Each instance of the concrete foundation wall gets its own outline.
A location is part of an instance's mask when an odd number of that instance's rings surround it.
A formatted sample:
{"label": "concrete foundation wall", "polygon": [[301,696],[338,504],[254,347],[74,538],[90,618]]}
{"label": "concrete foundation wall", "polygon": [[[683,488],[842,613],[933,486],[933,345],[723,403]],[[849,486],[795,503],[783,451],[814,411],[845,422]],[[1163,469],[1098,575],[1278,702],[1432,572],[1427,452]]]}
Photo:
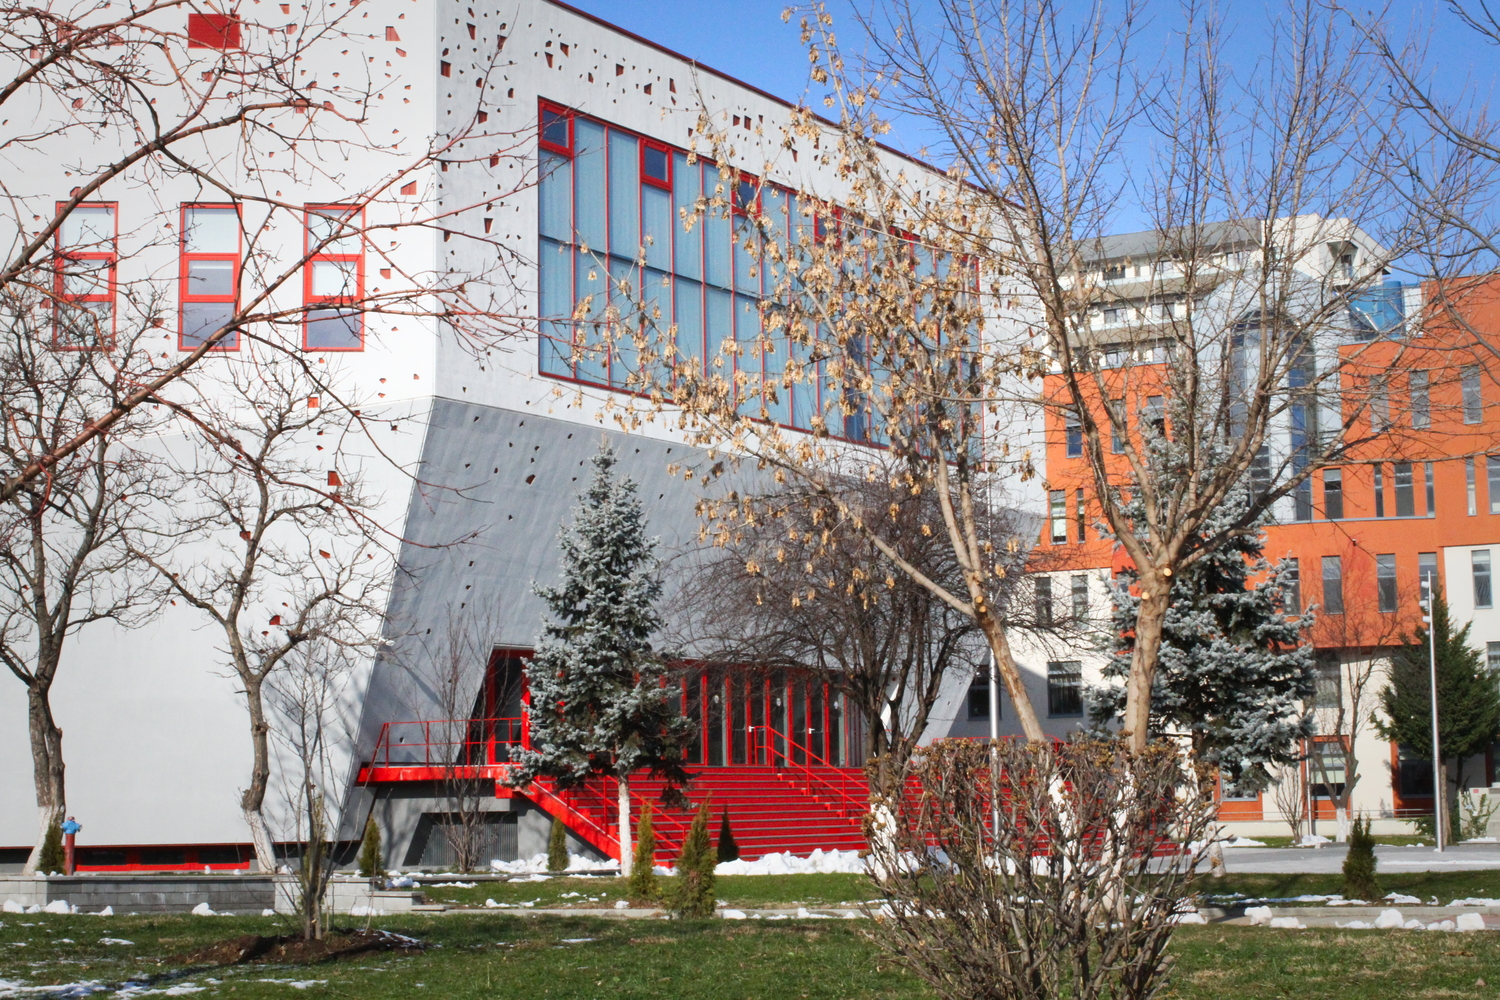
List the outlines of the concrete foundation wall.
{"label": "concrete foundation wall", "polygon": [[276,908],[276,879],[269,875],[179,876],[134,876],[118,877],[81,875],[0,879],[0,901],[12,901],[24,906],[42,905],[61,900],[83,912],[96,912],[108,906],[117,913],[186,912],[205,902],[214,911],[258,915],[262,910]]}

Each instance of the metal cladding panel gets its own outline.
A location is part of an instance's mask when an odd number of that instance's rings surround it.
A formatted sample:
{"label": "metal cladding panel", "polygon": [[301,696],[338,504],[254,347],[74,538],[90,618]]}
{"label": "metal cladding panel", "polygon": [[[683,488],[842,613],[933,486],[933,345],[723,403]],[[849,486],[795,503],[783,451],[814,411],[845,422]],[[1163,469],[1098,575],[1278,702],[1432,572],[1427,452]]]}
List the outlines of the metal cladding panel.
{"label": "metal cladding panel", "polygon": [[[577,496],[592,476],[591,459],[605,440],[617,450],[617,473],[636,481],[662,558],[669,561],[697,548],[699,488],[667,473],[669,465],[707,466],[705,453],[683,445],[495,407],[438,399],[434,404],[411,501],[385,628],[386,642],[375,663],[365,699],[359,734],[359,757],[369,754],[384,722],[443,718],[445,708],[429,664],[441,654],[451,620],[485,623],[491,646],[531,648],[544,611],[532,585],[557,581],[557,538],[560,527],[571,522]],[[477,695],[485,663],[475,661],[466,697],[469,705]]]}

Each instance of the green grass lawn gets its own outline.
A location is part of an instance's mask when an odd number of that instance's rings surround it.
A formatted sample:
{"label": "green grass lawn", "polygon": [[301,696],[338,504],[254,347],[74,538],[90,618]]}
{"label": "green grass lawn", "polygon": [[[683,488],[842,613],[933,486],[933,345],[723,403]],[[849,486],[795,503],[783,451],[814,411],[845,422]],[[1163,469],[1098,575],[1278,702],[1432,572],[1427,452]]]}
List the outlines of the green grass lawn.
{"label": "green grass lawn", "polygon": [[[871,926],[864,921],[696,922],[555,917],[533,918],[492,913],[384,918],[375,925],[422,939],[430,948],[418,955],[385,954],[305,966],[243,966],[183,969],[170,958],[234,934],[283,932],[290,927],[274,918],[27,916],[7,914],[0,923],[0,996],[12,995],[11,987],[132,980],[193,997],[275,998],[333,996],[377,1000],[500,998],[681,998],[685,1000],[931,998],[924,986],[888,962],[865,936]],[[1494,997],[1500,980],[1500,934],[1448,934],[1417,932],[1286,931],[1205,926],[1182,928],[1174,942],[1175,970],[1167,996],[1187,1000],[1252,997],[1256,1000],[1381,1000],[1399,996]],[[102,945],[102,936],[133,943]]]}
{"label": "green grass lawn", "polygon": [[[731,907],[748,908],[791,906],[832,906],[857,903],[875,898],[877,893],[866,876],[854,874],[813,874],[809,875],[722,876],[717,879],[717,897]],[[483,906],[487,899],[514,905],[530,902],[537,908],[572,907],[611,907],[626,896],[626,881],[616,877],[556,877],[539,882],[480,882],[473,888],[425,885],[423,890],[432,901],[465,906]],[[675,878],[659,878],[665,892],[671,891]]]}
{"label": "green grass lawn", "polygon": [[[1372,838],[1376,844],[1395,846],[1432,845],[1432,838],[1415,835],[1376,835]],[[1288,836],[1256,836],[1250,839],[1259,841],[1268,847],[1279,848],[1292,847],[1292,838]],[[1331,829],[1322,829],[1321,833],[1325,836],[1331,836]],[[1332,824],[1328,822],[1327,827],[1331,828]]]}

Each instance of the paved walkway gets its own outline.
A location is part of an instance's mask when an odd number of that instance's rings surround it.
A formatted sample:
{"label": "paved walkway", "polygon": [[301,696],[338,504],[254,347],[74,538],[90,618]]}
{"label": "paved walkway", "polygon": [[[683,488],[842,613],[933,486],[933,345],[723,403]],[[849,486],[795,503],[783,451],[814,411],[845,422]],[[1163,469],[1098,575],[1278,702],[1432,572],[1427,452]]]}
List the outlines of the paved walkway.
{"label": "paved walkway", "polygon": [[[1439,854],[1431,847],[1405,847],[1377,845],[1378,871],[1385,873],[1404,871],[1454,871],[1500,869],[1500,844],[1465,844],[1454,846]],[[1340,873],[1347,849],[1345,845],[1328,844],[1320,848],[1227,848],[1224,853],[1229,872],[1261,873]]]}

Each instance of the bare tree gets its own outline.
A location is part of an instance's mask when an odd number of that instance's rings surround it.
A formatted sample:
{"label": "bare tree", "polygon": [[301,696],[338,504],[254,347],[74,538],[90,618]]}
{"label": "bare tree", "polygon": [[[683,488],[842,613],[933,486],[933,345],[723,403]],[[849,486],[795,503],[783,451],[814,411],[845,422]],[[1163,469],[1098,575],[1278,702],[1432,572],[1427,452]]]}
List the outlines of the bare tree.
{"label": "bare tree", "polygon": [[[306,5],[297,14],[260,22],[256,8],[222,9],[200,0],[156,0],[124,9],[100,0],[49,0],[0,8],[0,151],[8,167],[0,181],[0,295],[36,289],[61,303],[86,303],[94,312],[93,328],[71,330],[78,344],[107,349],[120,322],[154,322],[161,343],[131,356],[132,387],[89,415],[73,434],[6,475],[0,500],[116,426],[127,414],[168,394],[207,357],[250,341],[281,350],[308,348],[346,346],[374,316],[436,320],[480,355],[520,328],[512,278],[520,259],[499,234],[485,235],[476,221],[483,207],[530,188],[529,130],[510,135],[485,128],[484,87],[475,88],[475,105],[420,149],[376,126],[372,111],[396,104],[396,87],[355,54],[392,41],[351,6]],[[416,264],[396,247],[408,231],[481,242],[490,250],[480,271]],[[432,172],[455,164],[509,171],[501,190],[476,203],[432,200]],[[230,271],[220,262],[199,272],[164,277],[151,252],[209,249],[240,258]],[[237,224],[182,223],[176,194],[212,204]],[[179,317],[159,307],[179,285],[218,292],[217,301],[183,304]],[[502,62],[497,51],[474,67],[482,85]],[[309,210],[301,202],[320,189],[338,204]],[[313,298],[301,294],[304,268],[317,272]],[[369,282],[351,259],[370,255]],[[329,383],[317,389],[333,397],[341,388]]]}
{"label": "bare tree", "polygon": [[[1006,317],[1013,334],[988,341],[988,352],[1037,344],[1045,353],[1039,402],[1050,428],[1079,439],[1080,481],[1139,573],[1141,593],[1123,723],[1139,750],[1147,739],[1151,692],[1172,577],[1235,534],[1247,533],[1266,508],[1298,493],[1315,467],[1340,457],[1373,434],[1359,419],[1375,391],[1368,378],[1354,378],[1369,339],[1350,310],[1419,239],[1424,205],[1393,195],[1386,182],[1388,163],[1348,156],[1355,147],[1376,149],[1388,124],[1366,113],[1373,71],[1335,15],[1311,6],[1290,8],[1268,23],[1269,53],[1252,74],[1232,76],[1225,65],[1223,24],[1191,7],[1175,27],[1180,43],[1166,55],[1141,50],[1142,5],[1084,10],[1044,0],[946,0],[931,8],[900,1],[861,21],[876,63],[862,81],[845,69],[821,4],[804,27],[834,105],[867,109],[876,100],[931,127],[963,184],[941,221],[972,248],[998,301],[1015,303]],[[1125,192],[1139,192],[1145,223],[1132,246],[1109,239]],[[1257,495],[1240,522],[1204,533],[1207,519],[1248,478]]]}
{"label": "bare tree", "polygon": [[1302,763],[1298,762],[1282,768],[1274,787],[1274,801],[1283,819],[1290,827],[1293,844],[1301,841],[1305,833],[1310,832],[1307,825],[1310,812],[1308,798],[1309,789]]}
{"label": "bare tree", "polygon": [[[861,717],[864,759],[871,778],[872,803],[892,804],[902,788],[907,762],[930,725],[931,714],[946,686],[985,665],[983,640],[972,618],[955,609],[890,561],[853,522],[854,518],[896,546],[925,577],[951,589],[962,589],[960,568],[943,533],[931,530],[943,517],[932,495],[890,486],[889,477],[850,476],[828,482],[835,499],[798,481],[730,508],[716,507],[717,518],[707,529],[715,548],[695,567],[677,602],[688,633],[677,643],[708,659],[773,668],[809,670],[846,698]],[[1014,554],[1003,597],[1007,626],[1036,627],[1028,588],[1021,588],[1023,551]],[[983,536],[1000,544],[1017,532],[1014,513],[996,511]]]}
{"label": "bare tree", "polygon": [[329,928],[325,894],[337,862],[326,805],[340,775],[332,758],[337,747],[350,745],[353,735],[353,721],[344,710],[348,704],[346,688],[352,665],[347,647],[315,638],[298,646],[287,657],[282,668],[268,677],[264,688],[268,717],[275,720],[270,732],[286,753],[281,756],[281,791],[286,801],[288,821],[284,839],[297,846],[298,862],[296,886],[292,901],[305,940],[321,939]]}
{"label": "bare tree", "polygon": [[[28,720],[39,821],[38,837],[24,870],[34,871],[48,827],[61,822],[67,812],[63,731],[54,714],[50,696],[70,637],[94,622],[136,623],[150,613],[146,599],[150,579],[133,570],[126,545],[142,507],[150,504],[153,482],[152,462],[129,446],[128,437],[140,430],[138,417],[52,465],[43,477],[28,481],[0,507],[0,659],[27,688]],[[78,434],[91,415],[131,390],[117,363],[141,352],[139,330],[110,359],[88,352],[54,350],[52,341],[82,319],[72,312],[51,309],[43,296],[18,289],[19,295],[0,294],[0,461],[8,474],[23,468]]]}
{"label": "bare tree", "polygon": [[251,777],[239,800],[262,868],[276,870],[275,854],[264,812],[271,771],[271,719],[266,712],[265,685],[299,647],[312,642],[323,648],[370,649],[377,640],[388,567],[378,524],[370,517],[376,501],[363,490],[356,457],[335,448],[323,459],[314,448],[320,435],[333,444],[355,418],[336,407],[312,404],[309,379],[294,361],[273,353],[268,359],[252,356],[231,363],[225,377],[229,390],[179,415],[191,434],[182,453],[171,458],[178,485],[159,530],[171,546],[161,555],[141,552],[174,597],[199,610],[221,633],[221,655],[246,702],[252,753]]}

